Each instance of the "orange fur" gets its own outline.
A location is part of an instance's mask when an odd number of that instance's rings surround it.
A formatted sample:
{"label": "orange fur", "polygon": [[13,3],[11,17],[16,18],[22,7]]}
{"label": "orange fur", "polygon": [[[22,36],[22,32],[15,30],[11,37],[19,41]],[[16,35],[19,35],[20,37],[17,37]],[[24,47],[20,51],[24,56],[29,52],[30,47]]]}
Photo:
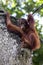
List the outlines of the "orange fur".
{"label": "orange fur", "polygon": [[[27,25],[24,27],[25,29],[24,30],[22,29],[24,32],[24,37],[22,38],[24,38],[28,41],[27,44],[24,40],[25,44],[24,42],[23,47],[30,48],[31,50],[35,50],[40,48],[40,43],[39,36],[36,30],[34,25],[35,23],[34,24],[34,19],[32,15],[30,14],[29,13],[27,21]],[[25,23],[26,22],[22,21],[23,22]],[[29,24],[28,25],[28,23],[29,23]],[[26,27],[27,26],[27,29]],[[22,40],[23,42],[23,39]]]}
{"label": "orange fur", "polygon": [[8,13],[7,16],[7,28],[12,31],[14,32],[15,31],[19,32],[20,35],[21,33],[21,39],[23,43],[22,46],[22,47],[26,48],[24,47],[29,48],[32,50],[35,50],[40,48],[40,42],[39,37],[34,25],[34,19],[32,15],[30,13],[28,16],[27,20],[25,19],[18,19],[18,21],[20,24],[20,26],[15,26],[17,25],[12,24],[9,18],[10,18]]}

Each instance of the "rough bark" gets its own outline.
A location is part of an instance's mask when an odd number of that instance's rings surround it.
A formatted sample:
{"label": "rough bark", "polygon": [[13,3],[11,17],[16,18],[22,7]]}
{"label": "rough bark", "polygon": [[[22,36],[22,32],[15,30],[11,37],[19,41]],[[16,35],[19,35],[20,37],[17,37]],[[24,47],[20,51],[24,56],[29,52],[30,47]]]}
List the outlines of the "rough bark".
{"label": "rough bark", "polygon": [[[31,53],[30,50],[27,49],[21,48],[21,39],[19,38],[19,36],[14,33],[8,31],[5,23],[4,20],[2,20],[4,18],[0,16],[0,65],[32,65],[32,57],[31,57]],[[2,19],[1,18],[2,18]],[[1,20],[2,20],[2,21]]]}

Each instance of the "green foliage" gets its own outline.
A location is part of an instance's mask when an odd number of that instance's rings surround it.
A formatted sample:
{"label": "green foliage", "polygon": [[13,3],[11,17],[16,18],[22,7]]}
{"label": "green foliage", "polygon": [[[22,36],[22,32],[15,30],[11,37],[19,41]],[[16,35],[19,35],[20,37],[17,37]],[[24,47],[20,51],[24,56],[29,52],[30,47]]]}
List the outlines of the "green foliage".
{"label": "green foliage", "polygon": [[[26,12],[27,13],[34,12],[34,10],[42,4],[43,4],[43,0],[37,0],[36,2],[33,0],[26,0],[28,1],[21,4],[23,5],[20,5],[20,3],[16,1],[18,0],[7,0],[9,1],[5,0],[6,1],[5,5],[3,1],[1,1],[2,5],[2,6],[5,10],[10,12],[10,14],[15,13],[17,14],[17,17],[20,17],[25,14],[22,10],[25,10]],[[43,7],[36,12],[37,13],[39,13],[42,17],[43,15]],[[21,6],[25,5],[24,7]],[[9,6],[9,7],[8,8],[8,6]],[[21,15],[18,15],[19,14]]]}
{"label": "green foliage", "polygon": [[33,54],[34,55],[33,60],[33,64],[36,65],[42,65],[43,63],[43,44],[41,44],[41,48],[40,49],[35,51]]}

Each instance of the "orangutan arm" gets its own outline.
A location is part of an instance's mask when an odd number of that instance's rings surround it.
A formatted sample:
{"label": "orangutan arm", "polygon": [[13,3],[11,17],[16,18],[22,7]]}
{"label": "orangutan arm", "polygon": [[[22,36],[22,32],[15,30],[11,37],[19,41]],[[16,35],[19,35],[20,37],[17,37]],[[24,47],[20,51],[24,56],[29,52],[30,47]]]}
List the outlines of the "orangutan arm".
{"label": "orangutan arm", "polygon": [[23,32],[21,28],[20,27],[13,24],[12,23],[10,19],[10,15],[7,11],[6,16],[6,20],[7,28],[12,31],[15,32],[15,31],[21,33],[19,34],[23,35]]}
{"label": "orangutan arm", "polygon": [[38,36],[37,38],[37,34],[33,33],[31,33],[30,36],[31,44],[32,50],[35,50],[40,48],[40,41]]}
{"label": "orangutan arm", "polygon": [[12,24],[12,23],[8,24],[7,23],[7,28],[12,31],[15,32],[15,31],[21,33],[19,34],[23,35],[23,32],[21,28],[17,26]]}
{"label": "orangutan arm", "polygon": [[25,37],[25,35],[22,29],[19,27],[11,23],[10,18],[7,17],[7,28],[11,31],[15,32],[15,31],[19,33],[21,36],[21,40],[25,42],[24,43],[30,44],[29,39],[28,41]]}

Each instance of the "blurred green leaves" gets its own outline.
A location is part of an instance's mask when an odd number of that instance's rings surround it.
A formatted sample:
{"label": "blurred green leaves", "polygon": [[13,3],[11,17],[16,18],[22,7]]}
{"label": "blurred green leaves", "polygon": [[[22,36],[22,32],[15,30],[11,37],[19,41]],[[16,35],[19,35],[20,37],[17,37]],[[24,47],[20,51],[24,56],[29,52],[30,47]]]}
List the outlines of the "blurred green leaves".
{"label": "blurred green leaves", "polygon": [[[42,3],[43,5],[43,0],[35,0],[37,1],[31,0],[27,0],[26,2],[22,2],[21,0],[22,4],[19,2],[16,1],[18,0],[4,0],[6,1],[2,0],[1,1],[2,5],[5,10],[10,12],[10,14],[15,13],[16,13],[18,18],[24,15],[25,14],[22,10],[22,9],[26,11],[26,13],[34,12],[36,8],[40,6]],[[37,13],[39,13],[42,17],[43,15],[43,6],[41,9],[36,12]],[[26,5],[23,7],[21,6]],[[21,11],[20,9],[21,7]],[[4,2],[5,2],[5,3],[4,4]],[[19,14],[21,15],[18,15]]]}

